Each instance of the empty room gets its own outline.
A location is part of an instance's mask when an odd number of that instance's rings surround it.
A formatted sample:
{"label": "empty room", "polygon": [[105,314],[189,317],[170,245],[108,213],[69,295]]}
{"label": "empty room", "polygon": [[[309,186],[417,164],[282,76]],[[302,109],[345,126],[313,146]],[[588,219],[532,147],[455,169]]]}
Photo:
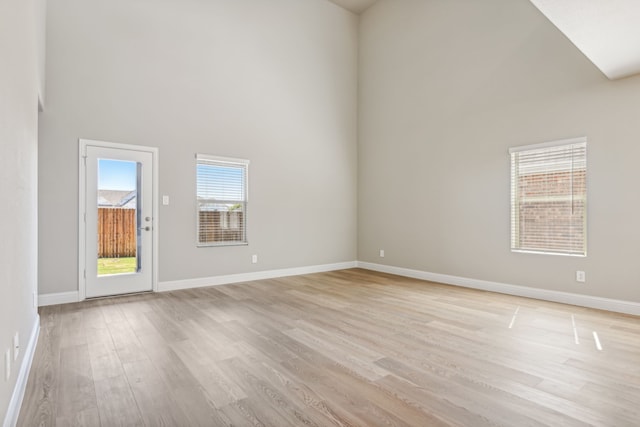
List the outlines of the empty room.
{"label": "empty room", "polygon": [[2,176],[0,215],[0,419],[5,426],[637,426],[640,418],[640,251],[640,190],[640,4],[635,0],[4,0],[0,1],[0,165]]}

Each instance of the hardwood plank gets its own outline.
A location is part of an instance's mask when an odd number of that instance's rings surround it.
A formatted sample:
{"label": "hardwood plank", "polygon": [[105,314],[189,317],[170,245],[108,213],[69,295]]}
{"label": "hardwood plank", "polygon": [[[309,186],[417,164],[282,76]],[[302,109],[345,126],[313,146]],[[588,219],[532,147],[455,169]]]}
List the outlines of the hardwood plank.
{"label": "hardwood plank", "polygon": [[58,383],[58,392],[56,402],[56,415],[59,417],[68,417],[87,410],[92,410],[97,408],[96,394],[92,375],[89,352],[87,344],[62,348],[60,355]]}
{"label": "hardwood plank", "polygon": [[[22,426],[94,426],[130,425],[161,426],[500,426],[634,426],[640,417],[640,318],[631,316],[456,287],[356,269],[157,294],[147,294],[95,300],[40,309],[41,331],[18,424]],[[603,350],[595,347],[593,331],[598,333]]]}
{"label": "hardwood plank", "polygon": [[[62,426],[77,427],[97,427],[101,426],[101,424],[98,409],[96,408],[93,408],[85,410],[79,412],[56,418],[56,425]],[[44,425],[51,425],[49,424],[41,424]]]}
{"label": "hardwood plank", "polygon": [[60,341],[54,331],[54,324],[49,323],[49,310],[42,310],[40,314],[43,323],[38,340],[37,349],[35,353],[31,368],[19,419],[17,426],[48,426],[56,424],[56,406],[58,390],[58,379],[60,371],[59,362],[60,358]]}
{"label": "hardwood plank", "polygon": [[124,374],[119,376],[100,379],[94,381],[100,420],[100,424],[104,426],[127,426],[136,427],[144,425],[140,412],[128,382]]}
{"label": "hardwood plank", "polygon": [[110,333],[108,329],[94,329],[88,344],[87,344],[89,352],[90,360],[92,371],[93,380],[100,380],[119,376],[123,374],[122,363],[119,357]]}
{"label": "hardwood plank", "polygon": [[206,348],[203,348],[195,342],[188,340],[177,343],[172,346],[177,355],[197,380],[199,384],[207,393],[216,408],[220,408],[247,397],[242,388],[229,378],[227,372],[220,364],[215,362],[222,359],[210,356]]}
{"label": "hardwood plank", "polygon": [[165,383],[152,362],[148,359],[143,359],[138,361],[128,362],[123,364],[127,379],[145,425],[150,426],[164,426],[169,427],[181,425],[187,417],[177,404],[173,397],[173,393],[171,387]]}
{"label": "hardwood plank", "polygon": [[192,374],[189,368],[174,351],[171,343],[165,341],[161,334],[155,335],[145,335],[140,337],[146,357],[151,361],[162,382],[167,386],[170,391],[168,398],[172,399],[185,416],[184,425],[197,426],[226,425],[227,423],[216,408],[214,403],[201,384],[197,377]]}

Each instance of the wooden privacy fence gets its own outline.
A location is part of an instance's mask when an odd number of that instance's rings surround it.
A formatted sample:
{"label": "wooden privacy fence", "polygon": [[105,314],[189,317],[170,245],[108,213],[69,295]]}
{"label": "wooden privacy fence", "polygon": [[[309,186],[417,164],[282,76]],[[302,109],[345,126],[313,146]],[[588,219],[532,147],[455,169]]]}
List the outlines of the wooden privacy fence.
{"label": "wooden privacy fence", "polygon": [[229,242],[239,242],[244,240],[244,213],[241,211],[199,211],[199,221],[198,240],[202,244]]}
{"label": "wooden privacy fence", "polygon": [[98,258],[136,257],[136,209],[112,208],[98,208]]}

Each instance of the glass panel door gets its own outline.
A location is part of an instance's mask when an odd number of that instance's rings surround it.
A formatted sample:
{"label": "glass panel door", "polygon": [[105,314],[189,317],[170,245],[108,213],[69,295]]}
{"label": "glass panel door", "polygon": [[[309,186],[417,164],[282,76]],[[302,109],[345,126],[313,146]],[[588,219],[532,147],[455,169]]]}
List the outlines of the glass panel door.
{"label": "glass panel door", "polygon": [[85,240],[85,296],[92,297],[113,295],[153,290],[153,152],[140,150],[96,145],[87,145],[85,149]]}
{"label": "glass panel door", "polygon": [[98,159],[98,171],[97,206],[98,211],[97,232],[97,272],[98,276],[117,274],[137,273],[140,269],[139,250],[140,232],[139,228],[140,212],[138,208],[138,191],[140,180],[139,173],[141,169],[141,164],[137,162],[109,159]]}

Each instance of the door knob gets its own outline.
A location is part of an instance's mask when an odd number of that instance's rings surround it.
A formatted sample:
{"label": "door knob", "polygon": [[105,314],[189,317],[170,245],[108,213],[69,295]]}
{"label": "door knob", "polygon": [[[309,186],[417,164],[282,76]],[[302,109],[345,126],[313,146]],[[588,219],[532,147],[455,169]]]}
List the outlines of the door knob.
{"label": "door knob", "polygon": [[139,227],[140,230],[150,231],[151,229],[151,227],[150,226],[146,226],[144,227]]}

